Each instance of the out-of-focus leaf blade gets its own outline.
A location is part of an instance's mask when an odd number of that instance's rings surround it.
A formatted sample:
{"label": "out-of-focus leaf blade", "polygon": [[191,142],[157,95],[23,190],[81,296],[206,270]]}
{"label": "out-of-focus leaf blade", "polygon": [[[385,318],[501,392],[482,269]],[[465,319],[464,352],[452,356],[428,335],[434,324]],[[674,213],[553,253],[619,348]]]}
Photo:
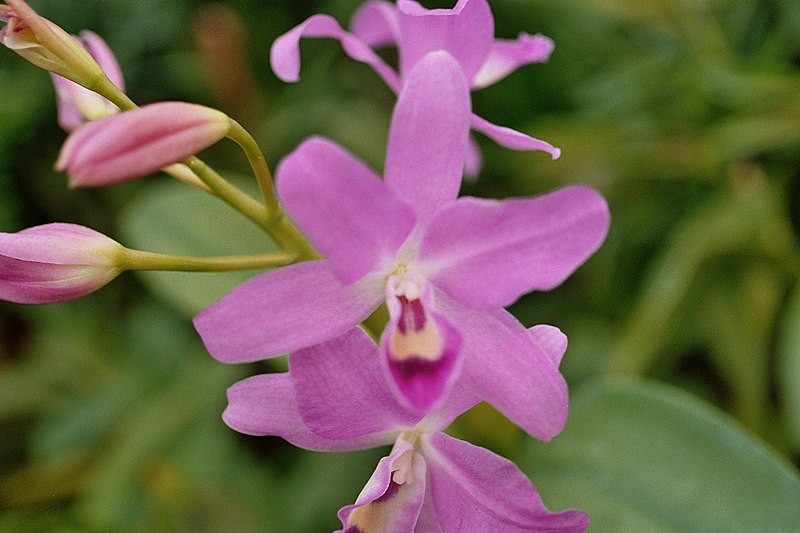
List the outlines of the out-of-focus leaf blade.
{"label": "out-of-focus leaf blade", "polygon": [[[124,213],[120,222],[126,245],[140,249],[178,255],[218,256],[263,253],[277,250],[276,245],[252,223],[217,198],[177,182],[162,182],[149,186],[137,196]],[[188,315],[192,316],[256,273],[252,271],[221,273],[141,272],[141,278],[154,294]]]}
{"label": "out-of-focus leaf blade", "polygon": [[565,432],[551,443],[531,442],[523,465],[551,508],[575,507],[586,511],[592,519],[591,531],[724,532],[728,531],[795,532],[800,521],[800,476],[788,463],[717,410],[676,388],[645,381],[595,383],[579,390],[572,403],[570,416]]}

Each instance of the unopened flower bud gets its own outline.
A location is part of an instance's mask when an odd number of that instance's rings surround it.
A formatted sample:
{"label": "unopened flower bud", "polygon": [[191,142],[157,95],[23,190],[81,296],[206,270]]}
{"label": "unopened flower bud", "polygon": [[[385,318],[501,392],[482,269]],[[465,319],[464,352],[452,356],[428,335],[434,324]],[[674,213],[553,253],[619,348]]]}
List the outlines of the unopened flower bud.
{"label": "unopened flower bud", "polygon": [[22,0],[6,0],[6,4],[0,6],[0,18],[5,24],[0,33],[0,41],[28,61],[39,67],[74,81],[85,86],[91,86],[105,77],[103,71],[88,52],[67,32],[52,22],[40,16]]}
{"label": "unopened flower bud", "polygon": [[212,145],[225,137],[230,128],[230,119],[222,112],[199,105],[180,102],[162,102],[127,111],[85,124],[70,135],[62,147],[55,169],[69,172],[71,186],[88,187],[109,185],[149,174],[180,161]]}
{"label": "unopened flower bud", "polygon": [[111,238],[83,226],[63,223],[53,223],[33,227],[14,233],[0,233],[0,299],[18,303],[37,304],[60,302],[82,297],[106,285],[121,272],[120,266],[124,248]]}

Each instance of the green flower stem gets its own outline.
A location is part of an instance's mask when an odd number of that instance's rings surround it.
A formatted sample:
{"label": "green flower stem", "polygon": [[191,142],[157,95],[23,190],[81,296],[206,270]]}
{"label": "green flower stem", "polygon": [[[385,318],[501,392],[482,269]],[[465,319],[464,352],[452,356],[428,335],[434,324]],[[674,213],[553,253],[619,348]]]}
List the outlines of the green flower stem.
{"label": "green flower stem", "polygon": [[[231,119],[231,130],[229,135],[244,151],[257,178],[265,203],[263,205],[226,180],[204,162],[195,156],[191,156],[182,162],[200,179],[201,185],[192,180],[185,172],[170,172],[168,167],[167,172],[180,180],[211,192],[247,217],[268,233],[283,249],[294,253],[298,261],[320,258],[319,254],[308,242],[302,234],[284,214],[275,196],[271,172],[260,149],[254,139],[241,125]],[[104,75],[88,88],[107,98],[122,110],[132,110],[138,107]]]}
{"label": "green flower stem", "polygon": [[103,75],[87,86],[88,89],[104,97],[113,103],[123,111],[135,109],[139,107],[107,77]]}
{"label": "green flower stem", "polygon": [[284,250],[294,253],[298,261],[319,258],[318,254],[292,222],[288,219],[280,208],[273,216],[268,216],[266,207],[227,181],[197,157],[192,156],[183,161],[209,188],[216,195],[235,209],[239,211],[267,232]]}
{"label": "green flower stem", "polygon": [[217,196],[261,227],[269,232],[265,207],[247,194],[226,180],[204,162],[195,156],[191,156],[182,161]]}
{"label": "green flower stem", "polygon": [[255,140],[237,121],[230,119],[231,126],[228,137],[238,144],[244,152],[250,164],[257,181],[267,209],[267,217],[271,218],[277,215],[280,211],[280,206],[275,194],[272,175],[261,150]]}
{"label": "green flower stem", "polygon": [[121,268],[125,270],[152,271],[216,272],[271,268],[285,266],[295,262],[296,254],[281,252],[253,255],[212,257],[174,256],[124,248]]}

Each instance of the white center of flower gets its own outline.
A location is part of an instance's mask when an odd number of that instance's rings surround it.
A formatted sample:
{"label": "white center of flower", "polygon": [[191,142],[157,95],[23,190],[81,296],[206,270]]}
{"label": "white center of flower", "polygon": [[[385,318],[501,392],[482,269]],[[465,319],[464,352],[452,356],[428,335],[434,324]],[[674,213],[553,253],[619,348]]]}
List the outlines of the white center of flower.
{"label": "white center of flower", "polygon": [[426,308],[423,298],[426,280],[408,273],[404,275],[393,275],[387,281],[389,297],[396,299],[390,309],[397,319],[397,324],[391,333],[389,340],[389,347],[392,357],[397,360],[403,360],[414,358],[432,361],[436,360],[441,356],[444,343],[442,336],[430,312]]}

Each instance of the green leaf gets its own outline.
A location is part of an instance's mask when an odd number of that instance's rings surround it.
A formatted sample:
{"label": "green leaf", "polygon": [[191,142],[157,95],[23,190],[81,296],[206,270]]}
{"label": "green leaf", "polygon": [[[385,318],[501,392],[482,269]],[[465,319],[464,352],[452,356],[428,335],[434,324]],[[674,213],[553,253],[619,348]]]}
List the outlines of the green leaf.
{"label": "green leaf", "polygon": [[[191,255],[212,256],[264,253],[278,249],[271,239],[252,223],[217,198],[176,181],[168,181],[151,184],[137,196],[120,218],[120,226],[127,246],[144,250],[177,255]],[[138,273],[143,281],[153,293],[188,316],[192,316],[218,299],[239,284],[255,275],[254,270],[222,273],[142,272]]]}
{"label": "green leaf", "polygon": [[782,321],[781,336],[778,343],[777,370],[778,385],[785,410],[787,429],[794,449],[800,450],[800,287],[795,287],[794,291],[790,298]]}
{"label": "green leaf", "polygon": [[800,479],[796,471],[762,443],[748,434],[718,410],[673,387],[645,381],[601,382],[579,389],[573,400],[566,430],[551,443],[531,442],[522,465],[538,488],[545,502],[553,509],[575,507],[588,513],[592,520],[590,531],[639,532],[718,532],[739,531],[782,532],[796,531],[800,520]]}

